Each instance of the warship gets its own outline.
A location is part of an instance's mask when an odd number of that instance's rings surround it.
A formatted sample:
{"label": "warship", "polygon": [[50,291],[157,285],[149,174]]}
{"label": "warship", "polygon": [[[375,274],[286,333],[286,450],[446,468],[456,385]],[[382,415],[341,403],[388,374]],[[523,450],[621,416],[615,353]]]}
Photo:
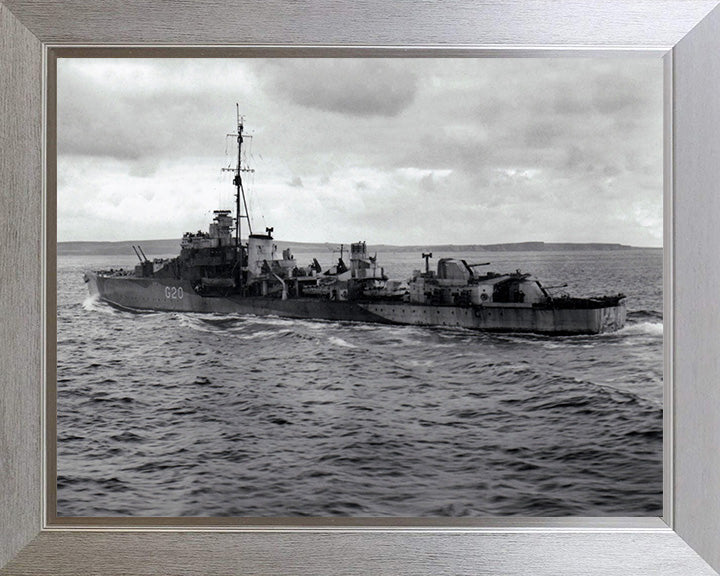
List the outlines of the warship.
{"label": "warship", "polygon": [[[237,164],[226,170],[233,172],[235,210],[216,210],[207,232],[185,233],[180,243],[180,253],[177,257],[149,260],[140,246],[132,246],[140,262],[132,269],[87,271],[84,277],[91,295],[115,307],[139,311],[166,311],[268,315],[302,319],[433,326],[451,326],[484,331],[527,332],[549,334],[594,334],[618,330],[624,326],[626,315],[626,297],[622,294],[583,298],[554,295],[532,276],[519,270],[509,273],[480,272],[488,263],[474,263],[454,258],[439,258],[436,270],[430,270],[431,252],[421,254],[425,265],[405,281],[391,280],[377,261],[377,254],[370,256],[365,241],[351,243],[347,263],[343,250],[335,265],[323,270],[317,259],[304,266],[298,264],[289,248],[279,252],[273,236],[273,228],[266,228],[264,233],[254,233],[248,212],[242,174],[251,170],[242,162],[244,123],[238,109],[237,132],[231,135],[237,140]],[[247,240],[242,239],[242,220],[247,222]]]}

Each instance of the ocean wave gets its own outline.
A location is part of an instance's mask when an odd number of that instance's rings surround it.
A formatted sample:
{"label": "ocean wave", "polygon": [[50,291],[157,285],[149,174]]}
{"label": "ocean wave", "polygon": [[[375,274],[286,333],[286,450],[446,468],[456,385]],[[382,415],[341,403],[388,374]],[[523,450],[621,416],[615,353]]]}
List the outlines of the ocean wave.
{"label": "ocean wave", "polygon": [[643,309],[641,310],[629,310],[627,314],[627,318],[633,320],[656,320],[663,321],[663,314],[662,310],[651,310]]}
{"label": "ocean wave", "polygon": [[110,315],[118,315],[119,310],[100,300],[98,295],[90,295],[83,300],[81,305],[84,310],[88,312],[95,312]]}
{"label": "ocean wave", "polygon": [[422,360],[416,359],[398,359],[398,364],[404,367],[417,368],[429,368],[435,365],[436,361],[431,359],[426,359]]}
{"label": "ocean wave", "polygon": [[357,346],[341,338],[335,336],[331,336],[328,340],[332,345],[345,348],[357,348]]}
{"label": "ocean wave", "polygon": [[218,331],[222,331],[222,328],[215,327],[204,319],[196,316],[183,314],[173,314],[172,317],[178,323],[180,327],[187,328],[198,332],[209,333],[217,333]]}
{"label": "ocean wave", "polygon": [[646,335],[663,337],[663,322],[637,322],[639,323],[628,324],[620,330],[619,329],[618,334],[629,335]]}
{"label": "ocean wave", "polygon": [[82,303],[82,307],[86,310],[92,310],[94,306],[99,300],[99,295],[93,294],[88,296],[84,299]]}
{"label": "ocean wave", "polygon": [[[256,340],[274,338],[280,338],[295,332],[288,328],[279,330],[275,329],[271,330],[259,330],[241,334],[235,334],[234,337],[241,340]],[[237,333],[237,330],[233,331]]]}
{"label": "ocean wave", "polygon": [[247,315],[239,316],[247,326],[253,325],[266,327],[269,326],[284,326],[294,328],[302,328],[310,330],[325,330],[328,323],[336,323],[332,321],[319,319],[308,320],[304,319],[287,318],[271,315],[267,316]]}

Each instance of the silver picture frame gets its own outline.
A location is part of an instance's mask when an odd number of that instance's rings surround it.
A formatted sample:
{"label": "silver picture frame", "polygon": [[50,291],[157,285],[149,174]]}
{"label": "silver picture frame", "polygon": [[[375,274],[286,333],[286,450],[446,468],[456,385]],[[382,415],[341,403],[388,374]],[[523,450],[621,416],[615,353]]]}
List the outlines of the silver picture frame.
{"label": "silver picture frame", "polygon": [[[0,135],[3,146],[0,175],[0,308],[4,316],[0,330],[0,394],[0,574],[157,574],[168,573],[277,574],[418,574],[714,574],[720,566],[720,388],[714,385],[720,375],[720,344],[715,336],[720,310],[712,297],[720,281],[720,271],[713,265],[720,233],[712,218],[720,209],[717,129],[720,125],[720,11],[717,0],[632,1],[605,3],[502,0],[480,3],[465,0],[449,5],[437,2],[295,3],[216,0],[207,2],[71,1],[39,4],[30,0],[0,0]],[[45,192],[55,154],[46,135],[53,132],[54,116],[46,82],[55,51],[74,47],[99,50],[112,46],[186,48],[198,56],[224,45],[297,55],[303,48],[424,56],[444,50],[475,56],[515,55],[524,56],[651,54],[665,61],[665,447],[664,518],[432,520],[326,520],[290,524],[279,522],[248,525],[214,522],[191,524],[168,520],[58,524],[50,513],[54,503],[48,487],[54,400],[45,385],[45,367],[54,357],[55,343],[44,337],[54,315],[54,296],[44,281],[53,261],[44,243],[54,235]]]}

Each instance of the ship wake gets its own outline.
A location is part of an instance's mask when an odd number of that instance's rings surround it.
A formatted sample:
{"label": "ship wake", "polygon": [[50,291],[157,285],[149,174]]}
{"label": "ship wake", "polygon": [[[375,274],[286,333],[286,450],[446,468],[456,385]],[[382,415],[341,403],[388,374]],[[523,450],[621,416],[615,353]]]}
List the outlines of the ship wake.
{"label": "ship wake", "polygon": [[629,324],[618,331],[618,334],[663,337],[663,322],[639,322],[634,324]]}

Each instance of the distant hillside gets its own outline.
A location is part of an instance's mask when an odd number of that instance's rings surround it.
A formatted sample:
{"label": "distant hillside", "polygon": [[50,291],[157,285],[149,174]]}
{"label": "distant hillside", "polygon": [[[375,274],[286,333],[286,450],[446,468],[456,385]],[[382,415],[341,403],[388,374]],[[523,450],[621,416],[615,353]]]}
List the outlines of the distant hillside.
{"label": "distant hillside", "polygon": [[635,247],[616,243],[557,243],[535,242],[520,242],[520,243],[457,245],[440,245],[424,246],[420,245],[408,246],[373,245],[373,250],[384,251],[397,251],[404,252],[408,251],[433,250],[440,252],[466,252],[477,251],[500,252],[531,251],[594,251],[601,250],[608,251],[633,249]]}
{"label": "distant hillside", "polygon": [[106,241],[94,242],[89,241],[73,242],[59,242],[57,245],[57,255],[134,255],[132,245],[140,245],[148,257],[163,255],[171,255],[179,253],[180,249],[180,239],[174,240],[162,240],[128,241],[110,242]]}
{"label": "distant hillside", "polygon": [[[368,245],[372,252],[419,252],[423,251],[450,252],[476,252],[480,251],[499,252],[532,251],[608,251],[627,250],[635,247],[616,243],[567,243],[521,242],[521,243],[457,245],[448,244],[442,245],[427,245],[397,246],[384,244]],[[180,239],[175,239],[157,240],[106,242],[60,242],[57,246],[57,255],[133,255],[132,245],[140,245],[149,258],[178,254],[180,250]],[[310,243],[277,241],[279,249],[289,248],[298,252],[322,252],[340,247],[340,243]],[[344,244],[347,249],[350,244]]]}

